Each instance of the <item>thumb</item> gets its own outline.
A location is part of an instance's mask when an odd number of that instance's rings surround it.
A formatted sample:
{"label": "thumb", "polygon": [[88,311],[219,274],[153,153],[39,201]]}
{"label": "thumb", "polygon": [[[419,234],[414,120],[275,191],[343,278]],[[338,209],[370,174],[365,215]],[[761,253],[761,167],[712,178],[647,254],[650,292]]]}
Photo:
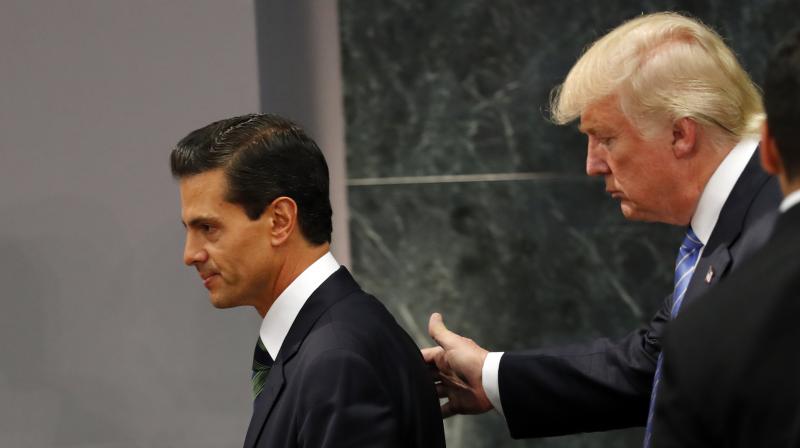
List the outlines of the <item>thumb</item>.
{"label": "thumb", "polygon": [[437,313],[433,313],[430,318],[428,330],[430,335],[436,343],[446,350],[454,348],[460,341],[460,336],[448,330],[444,324],[441,314]]}

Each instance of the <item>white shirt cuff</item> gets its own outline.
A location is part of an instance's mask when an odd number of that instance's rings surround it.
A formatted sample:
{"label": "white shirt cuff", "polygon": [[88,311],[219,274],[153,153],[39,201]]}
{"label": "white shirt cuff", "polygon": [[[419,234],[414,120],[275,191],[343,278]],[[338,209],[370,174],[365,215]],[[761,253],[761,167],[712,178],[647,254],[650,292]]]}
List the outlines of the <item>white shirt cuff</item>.
{"label": "white shirt cuff", "polygon": [[487,396],[487,397],[497,412],[504,416],[499,389],[499,369],[501,357],[505,352],[490,352],[485,359],[482,370],[482,385]]}

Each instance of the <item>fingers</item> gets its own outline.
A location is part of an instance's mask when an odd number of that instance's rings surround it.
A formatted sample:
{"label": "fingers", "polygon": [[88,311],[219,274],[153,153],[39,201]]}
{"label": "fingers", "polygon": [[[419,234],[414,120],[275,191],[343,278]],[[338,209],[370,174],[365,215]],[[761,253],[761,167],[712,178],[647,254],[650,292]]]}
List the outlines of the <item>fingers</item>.
{"label": "fingers", "polygon": [[444,380],[444,378],[442,374],[436,365],[437,364],[428,364],[428,370],[431,377],[431,378],[435,384]]}
{"label": "fingers", "polygon": [[442,347],[435,347],[422,349],[423,359],[428,367],[429,373],[434,381],[437,382],[448,381],[452,383],[457,380],[457,375],[454,374],[445,359],[446,352]]}
{"label": "fingers", "polygon": [[429,333],[436,343],[446,350],[452,349],[462,341],[462,338],[458,335],[448,330],[444,324],[441,314],[437,313],[433,313],[430,318],[429,323]]}
{"label": "fingers", "polygon": [[444,349],[440,347],[428,347],[430,348],[425,348],[421,350],[424,361],[429,364],[435,363],[437,358],[441,357],[444,353]]}
{"label": "fingers", "polygon": [[445,419],[450,417],[456,414],[456,413],[453,409],[452,405],[450,401],[448,401],[441,405],[441,410],[442,418]]}
{"label": "fingers", "polygon": [[438,398],[447,398],[449,397],[448,392],[448,387],[441,383],[436,383],[435,386]]}

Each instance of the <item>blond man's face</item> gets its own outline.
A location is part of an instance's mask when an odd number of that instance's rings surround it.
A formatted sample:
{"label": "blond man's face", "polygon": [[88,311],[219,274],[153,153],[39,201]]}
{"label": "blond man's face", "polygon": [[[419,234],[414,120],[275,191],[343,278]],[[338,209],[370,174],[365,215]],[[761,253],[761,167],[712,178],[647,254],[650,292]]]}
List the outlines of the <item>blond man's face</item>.
{"label": "blond man's face", "polygon": [[620,209],[624,216],[630,220],[662,222],[672,224],[686,224],[687,214],[679,196],[680,189],[676,187],[676,164],[672,149],[672,134],[670,126],[652,136],[643,136],[623,113],[615,95],[589,105],[581,115],[580,131],[588,137],[586,168],[587,175],[604,177],[606,191],[611,197],[620,201]]}

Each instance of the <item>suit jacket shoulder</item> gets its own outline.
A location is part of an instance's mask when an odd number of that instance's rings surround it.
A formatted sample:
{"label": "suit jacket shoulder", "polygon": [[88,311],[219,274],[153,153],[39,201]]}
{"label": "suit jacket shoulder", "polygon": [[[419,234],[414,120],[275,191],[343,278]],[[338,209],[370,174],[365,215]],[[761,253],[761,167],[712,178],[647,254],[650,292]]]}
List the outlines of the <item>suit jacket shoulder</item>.
{"label": "suit jacket shoulder", "polygon": [[687,307],[735,269],[765,243],[770,235],[777,216],[777,212],[782,196],[777,180],[762,170],[758,151],[751,158],[727,199],[721,211],[716,225],[703,251],[685,295],[683,307]]}

